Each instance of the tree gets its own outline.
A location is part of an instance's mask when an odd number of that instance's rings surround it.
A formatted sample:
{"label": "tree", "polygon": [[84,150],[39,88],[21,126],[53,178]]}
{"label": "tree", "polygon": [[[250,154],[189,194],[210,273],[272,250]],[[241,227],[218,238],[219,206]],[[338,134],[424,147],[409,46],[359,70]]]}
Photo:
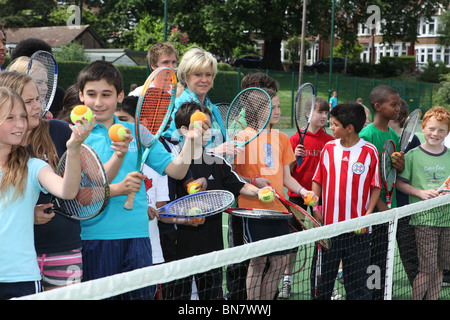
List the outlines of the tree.
{"label": "tree", "polygon": [[438,44],[442,45],[443,46],[450,46],[450,11],[448,11],[443,13],[440,17],[440,23],[438,29],[439,38],[438,39]]}

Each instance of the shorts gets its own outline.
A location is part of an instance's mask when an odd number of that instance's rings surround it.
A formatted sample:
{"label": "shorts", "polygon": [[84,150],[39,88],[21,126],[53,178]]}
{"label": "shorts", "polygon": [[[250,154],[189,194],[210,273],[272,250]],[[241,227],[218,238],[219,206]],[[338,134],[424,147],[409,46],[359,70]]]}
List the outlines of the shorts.
{"label": "shorts", "polygon": [[[142,268],[147,267],[152,265],[152,251],[150,237],[144,238],[119,239],[111,240],[82,240],[83,271],[83,281],[88,281],[105,277]],[[153,300],[155,297],[156,286],[150,286],[121,294],[121,295],[108,298],[110,300]]]}
{"label": "shorts", "polygon": [[69,251],[51,254],[41,254],[37,256],[38,264],[41,272],[42,280],[42,286],[44,290],[51,288],[64,286],[75,283],[81,282],[82,274],[82,260],[81,249],[75,249]]}
{"label": "shorts", "polygon": [[0,283],[0,300],[6,300],[25,296],[35,294],[41,292],[41,285],[40,281],[27,281],[24,282]]}
{"label": "shorts", "polygon": [[415,226],[415,231],[418,251],[419,265],[419,271],[423,273],[435,273],[441,270],[450,270],[450,228],[444,227],[437,227],[418,225],[420,226]]}
{"label": "shorts", "polygon": [[[260,219],[244,218],[244,243],[251,243],[257,241],[275,237],[285,235],[290,233],[289,226],[287,220],[268,220]],[[282,255],[289,254],[291,250],[285,250],[281,251],[274,252],[268,255]]]}

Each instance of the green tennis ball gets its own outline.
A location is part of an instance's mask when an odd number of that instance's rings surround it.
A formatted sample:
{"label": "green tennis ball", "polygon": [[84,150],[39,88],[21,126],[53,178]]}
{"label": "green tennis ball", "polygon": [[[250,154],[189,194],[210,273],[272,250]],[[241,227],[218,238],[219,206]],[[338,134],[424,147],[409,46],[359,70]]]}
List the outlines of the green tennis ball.
{"label": "green tennis ball", "polygon": [[274,201],[274,193],[269,189],[264,189],[261,194],[260,199],[262,202],[270,202]]}
{"label": "green tennis ball", "polygon": [[83,122],[82,118],[84,117],[86,119],[85,122],[90,123],[91,123],[93,116],[92,110],[88,107],[85,105],[76,105],[72,110],[70,116],[70,118],[73,124],[76,124],[76,120],[77,121]]}
{"label": "green tennis ball", "polygon": [[191,208],[188,213],[190,215],[196,215],[201,214],[201,210],[199,208],[195,207],[193,208]]}

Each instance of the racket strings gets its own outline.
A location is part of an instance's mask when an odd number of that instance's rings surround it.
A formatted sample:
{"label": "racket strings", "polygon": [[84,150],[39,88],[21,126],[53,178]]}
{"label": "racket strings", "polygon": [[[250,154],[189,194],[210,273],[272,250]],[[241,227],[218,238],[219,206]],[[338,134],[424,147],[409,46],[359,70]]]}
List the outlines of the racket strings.
{"label": "racket strings", "polygon": [[[78,192],[75,198],[70,200],[60,199],[56,201],[61,210],[71,215],[81,218],[89,218],[101,212],[104,208],[109,197],[109,189],[105,171],[101,162],[97,156],[91,149],[83,145],[81,152],[80,162],[81,166],[81,179]],[[66,166],[66,156],[64,155],[60,163],[57,173],[61,175],[65,172]]]}
{"label": "racket strings", "polygon": [[387,184],[390,189],[392,185],[396,179],[396,170],[392,165],[391,155],[395,152],[395,147],[393,143],[389,143],[387,142],[384,149],[382,161],[382,170],[383,178],[387,183]]}
{"label": "racket strings", "polygon": [[234,198],[233,194],[226,192],[219,192],[209,191],[204,193],[194,194],[193,196],[189,197],[182,201],[175,202],[167,209],[167,213],[173,215],[177,216],[184,215],[202,215],[207,214],[213,212],[218,212],[223,211],[229,207],[234,202]]}
{"label": "racket strings", "polygon": [[419,119],[420,119],[421,113],[420,109],[417,109],[412,112],[411,113],[405,122],[404,126],[401,133],[400,142],[400,149],[401,151],[405,151],[411,141],[414,134],[416,130]]}
{"label": "racket strings", "polygon": [[313,86],[304,86],[300,91],[297,98],[296,106],[295,111],[295,115],[298,127],[304,130],[307,126],[309,117],[310,117],[313,110],[314,96]]}
{"label": "racket strings", "polygon": [[228,110],[227,121],[228,136],[237,143],[244,143],[251,140],[260,132],[265,128],[270,117],[272,107],[270,98],[263,90],[257,89],[247,89],[239,94],[235,99]]}
{"label": "racket strings", "polygon": [[55,94],[57,83],[57,76],[56,71],[57,69],[56,62],[53,57],[50,53],[44,51],[40,51],[31,58],[28,69],[28,73],[33,79],[36,83],[40,93],[41,97],[41,104],[43,112],[48,110],[53,100]]}
{"label": "racket strings", "polygon": [[174,83],[173,74],[170,70],[164,69],[157,73],[150,83],[148,88],[145,93],[140,112],[140,124],[144,125],[153,134],[155,134],[164,122],[166,118],[167,111],[171,104],[173,99]]}

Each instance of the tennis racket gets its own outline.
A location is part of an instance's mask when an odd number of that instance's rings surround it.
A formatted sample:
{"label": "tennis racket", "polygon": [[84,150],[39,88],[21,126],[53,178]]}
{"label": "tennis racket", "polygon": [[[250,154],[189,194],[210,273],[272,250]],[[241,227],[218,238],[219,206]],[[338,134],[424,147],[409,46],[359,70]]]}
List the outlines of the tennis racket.
{"label": "tennis racket", "polygon": [[[303,145],[304,139],[310,123],[314,109],[315,103],[315,90],[314,86],[310,83],[305,83],[299,87],[296,95],[295,108],[295,121],[298,132],[300,139],[300,144]],[[302,158],[299,155],[297,163],[300,166],[302,163]]]}
{"label": "tennis racket", "polygon": [[392,198],[396,180],[397,176],[397,171],[392,165],[391,155],[396,151],[395,145],[393,141],[389,139],[384,144],[382,153],[381,166],[381,175],[383,182],[385,191],[386,203],[389,208],[391,208]]}
{"label": "tennis racket", "polygon": [[244,217],[244,218],[265,219],[288,219],[293,215],[291,214],[292,213],[273,210],[258,209],[242,208],[233,207],[226,210],[226,212],[235,216]]}
{"label": "tennis racket", "polygon": [[[286,199],[274,189],[276,197],[280,200],[280,202],[284,205],[288,212],[292,213],[292,214],[304,230],[308,230],[322,226],[316,219],[300,206]],[[331,243],[330,239],[322,239],[318,241],[323,248],[328,249],[331,247]]]}
{"label": "tennis racket", "polygon": [[270,97],[263,89],[257,88],[249,88],[240,92],[233,100],[228,110],[225,124],[227,131],[228,138],[238,147],[243,147],[256,138],[263,130],[267,125],[271,116],[272,110],[272,101]]}
{"label": "tennis racket", "polygon": [[189,219],[200,218],[214,215],[215,214],[220,213],[231,207],[235,200],[234,196],[231,192],[224,190],[209,190],[199,192],[179,198],[168,204],[157,209],[157,211],[160,217],[181,218]]}
{"label": "tennis racket", "polygon": [[438,193],[446,192],[450,192],[450,186],[449,188],[450,180],[450,175],[445,181],[437,190]]}
{"label": "tennis racket", "polygon": [[[55,208],[46,211],[48,212],[53,211],[76,220],[88,220],[94,218],[104,210],[109,200],[110,195],[108,179],[102,163],[96,152],[89,145],[82,144],[80,153],[81,169],[81,179],[78,194],[74,199],[70,200],[61,199],[54,196],[51,197],[51,202]],[[56,172],[59,176],[64,176],[67,154],[65,151],[60,160]]]}
{"label": "tennis racket", "polygon": [[219,103],[215,104],[219,110],[224,126],[226,123],[226,117],[228,112],[229,106],[230,108],[230,103],[222,102],[224,103]]}
{"label": "tennis racket", "polygon": [[[171,118],[175,95],[175,88],[177,81],[175,73],[172,69],[163,67],[155,70],[147,79],[143,87],[139,98],[135,116],[136,143],[138,150],[138,154],[137,171],[141,172],[152,147],[158,140],[165,128]],[[130,210],[133,208],[135,193],[130,193],[125,203],[124,208]]]}
{"label": "tennis racket", "polygon": [[49,110],[54,99],[57,87],[58,73],[58,68],[56,60],[52,54],[46,51],[41,50],[36,52],[31,56],[27,69],[27,74],[31,76],[36,83],[39,89],[42,112],[42,118],[46,115]]}
{"label": "tennis racket", "polygon": [[416,129],[422,113],[420,109],[415,109],[415,110],[411,112],[405,121],[400,137],[400,151],[405,154],[405,151],[412,140],[414,136]]}

